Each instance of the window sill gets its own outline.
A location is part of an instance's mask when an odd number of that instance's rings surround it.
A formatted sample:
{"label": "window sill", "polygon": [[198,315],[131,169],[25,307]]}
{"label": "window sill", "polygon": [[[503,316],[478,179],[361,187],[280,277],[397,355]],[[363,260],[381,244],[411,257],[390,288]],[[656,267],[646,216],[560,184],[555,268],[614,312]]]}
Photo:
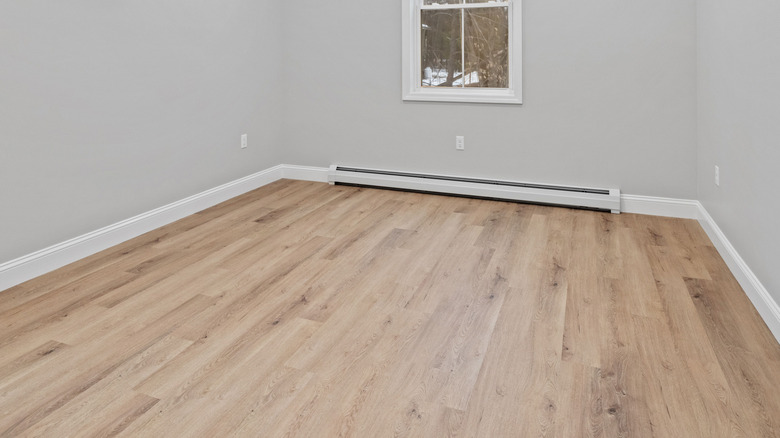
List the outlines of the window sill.
{"label": "window sill", "polygon": [[403,100],[408,101],[443,102],[476,103],[499,104],[513,104],[518,105],[522,104],[522,100],[512,89],[504,90],[489,90],[467,89],[456,90],[452,89],[420,88],[404,93]]}

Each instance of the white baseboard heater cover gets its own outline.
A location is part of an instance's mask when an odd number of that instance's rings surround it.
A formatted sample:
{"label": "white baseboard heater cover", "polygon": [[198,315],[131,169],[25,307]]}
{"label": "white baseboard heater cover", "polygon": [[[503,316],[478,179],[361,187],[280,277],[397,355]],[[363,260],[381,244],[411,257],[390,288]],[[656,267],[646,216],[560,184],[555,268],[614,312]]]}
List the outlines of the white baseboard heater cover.
{"label": "white baseboard heater cover", "polygon": [[614,213],[620,213],[620,189],[604,189],[551,185],[442,175],[413,173],[397,171],[350,167],[331,165],[329,172],[329,183],[334,184],[343,184],[378,187],[456,195],[507,200],[532,203],[557,205],[610,211]]}

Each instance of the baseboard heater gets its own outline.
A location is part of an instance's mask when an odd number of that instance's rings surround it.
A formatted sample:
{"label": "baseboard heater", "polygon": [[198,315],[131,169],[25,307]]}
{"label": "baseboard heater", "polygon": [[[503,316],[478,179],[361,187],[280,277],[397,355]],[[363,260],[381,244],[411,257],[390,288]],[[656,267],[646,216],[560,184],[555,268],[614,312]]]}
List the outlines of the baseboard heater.
{"label": "baseboard heater", "polygon": [[360,168],[331,165],[329,172],[329,183],[335,184],[355,185],[444,194],[532,203],[611,211],[613,213],[620,213],[620,189],[602,189],[539,184],[510,181],[403,172],[399,171]]}

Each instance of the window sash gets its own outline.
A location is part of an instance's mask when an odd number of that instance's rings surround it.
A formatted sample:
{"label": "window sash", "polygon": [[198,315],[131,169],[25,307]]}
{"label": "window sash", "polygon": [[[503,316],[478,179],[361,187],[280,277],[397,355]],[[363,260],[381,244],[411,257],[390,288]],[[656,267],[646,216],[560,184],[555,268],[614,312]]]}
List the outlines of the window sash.
{"label": "window sash", "polygon": [[[514,29],[512,5],[512,1],[485,3],[469,3],[437,5],[422,5],[422,0],[416,0],[418,8],[416,12],[417,39],[415,60],[417,64],[414,80],[416,81],[416,86],[426,90],[437,89],[444,89],[452,91],[471,90],[481,89],[481,91],[494,90],[500,91],[513,89],[514,74],[513,73],[514,63],[513,36]],[[465,71],[463,72],[464,76],[463,86],[459,87],[423,87],[422,84],[422,13],[423,10],[451,10],[482,9],[488,7],[502,7],[508,9],[508,25],[509,29],[508,48],[508,66],[509,70],[508,85],[506,88],[474,88],[466,87],[465,80]],[[461,40],[465,43],[465,28],[464,17],[462,13],[461,18]],[[463,46],[461,54],[461,68],[465,70],[465,46]]]}
{"label": "window sash", "polygon": [[[432,5],[423,5],[423,0],[402,0],[403,10],[403,46],[402,75],[403,100],[416,101],[483,103],[522,104],[522,45],[521,38],[522,21],[521,0],[507,0],[488,3],[471,3]],[[422,87],[422,34],[421,15],[423,10],[451,9],[490,8],[501,7],[508,8],[509,44],[509,78],[508,88],[450,87]]]}

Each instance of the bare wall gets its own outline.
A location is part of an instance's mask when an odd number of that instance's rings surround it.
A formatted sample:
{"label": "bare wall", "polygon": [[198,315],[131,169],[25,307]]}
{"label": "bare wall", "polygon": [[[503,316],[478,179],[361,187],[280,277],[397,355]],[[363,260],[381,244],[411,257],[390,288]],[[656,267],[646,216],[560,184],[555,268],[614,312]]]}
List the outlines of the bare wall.
{"label": "bare wall", "polygon": [[[737,250],[777,302],[780,302],[780,272],[777,265],[780,260],[780,229],[778,225],[778,192],[780,188],[780,106],[780,88],[778,81],[780,74],[780,30],[776,23],[780,14],[780,2],[765,0],[745,0],[737,2],[722,0],[701,0],[699,4],[698,34],[699,170],[698,190],[701,201]],[[714,165],[720,166],[721,179],[719,188],[714,181]]]}
{"label": "bare wall", "polygon": [[[554,183],[618,187],[631,194],[686,198],[696,198],[696,6],[694,0],[650,0],[628,1],[524,0],[524,106],[424,103],[404,103],[401,99],[401,3],[396,0],[362,2],[359,7],[347,8],[317,0],[298,0],[284,5],[283,68],[285,81],[283,162],[319,166],[337,163]],[[466,152],[455,152],[454,136],[466,137]]]}
{"label": "bare wall", "polygon": [[[578,1],[524,0],[524,106],[404,103],[400,99],[400,3],[396,1],[363,2],[358,9],[337,8],[338,4],[309,0],[290,2],[143,0],[132,2],[57,2],[34,0],[0,3],[0,263],[282,162],[318,166],[340,163],[567,184],[618,186],[628,193],[685,198],[696,198],[696,12],[694,0]],[[466,136],[466,152],[454,151],[454,135]],[[239,134],[250,134],[250,148],[238,149]]]}
{"label": "bare wall", "polygon": [[[239,0],[204,1],[166,0],[143,0],[123,2],[25,0],[0,2],[0,263],[250,174],[278,163],[279,123],[280,3]],[[245,151],[239,148],[241,133],[248,133],[250,146]]]}

